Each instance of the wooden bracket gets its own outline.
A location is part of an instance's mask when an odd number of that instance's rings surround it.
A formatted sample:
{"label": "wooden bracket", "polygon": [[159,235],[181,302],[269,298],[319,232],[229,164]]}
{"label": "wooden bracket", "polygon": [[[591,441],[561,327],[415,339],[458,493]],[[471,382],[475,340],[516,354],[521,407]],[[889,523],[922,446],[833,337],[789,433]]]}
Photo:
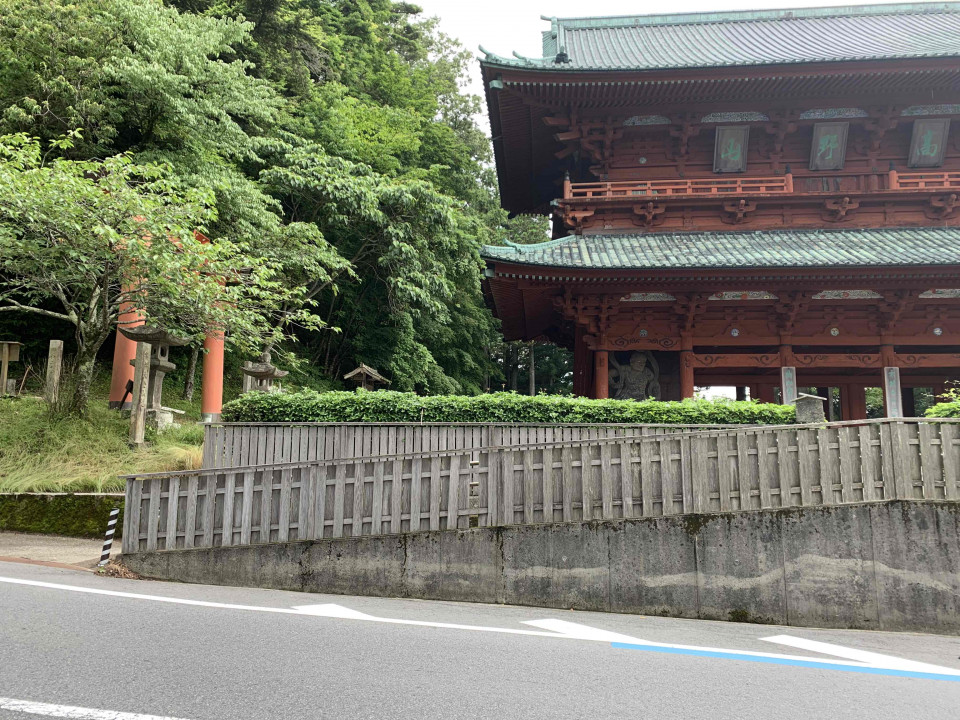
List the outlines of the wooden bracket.
{"label": "wooden bracket", "polygon": [[927,215],[935,219],[941,219],[946,218],[952,215],[960,204],[960,198],[957,193],[952,193],[948,195],[940,195],[932,196],[928,202]]}
{"label": "wooden bracket", "polygon": [[756,210],[757,206],[756,202],[741,199],[738,201],[729,201],[724,203],[723,208],[726,214],[722,221],[729,224],[739,224],[743,222],[748,214]]}
{"label": "wooden bracket", "polygon": [[782,114],[773,121],[764,125],[764,129],[768,134],[772,136],[773,150],[768,154],[772,164],[772,169],[776,172],[780,172],[784,144],[786,135],[791,134],[796,131],[797,127],[796,123],[791,121],[787,114]]}
{"label": "wooden bracket", "polygon": [[689,140],[693,137],[699,135],[702,125],[686,117],[683,117],[678,120],[679,127],[671,127],[669,131],[671,136],[677,140],[676,158],[677,169],[682,178],[689,156]]}
{"label": "wooden bracket", "polygon": [[838,222],[847,219],[847,214],[860,207],[860,202],[853,200],[846,196],[836,199],[826,200],[824,204],[825,212],[825,219],[832,222]]}
{"label": "wooden bracket", "polygon": [[634,223],[645,227],[649,227],[662,222],[662,216],[667,208],[661,203],[656,203],[650,201],[644,204],[637,204],[633,206],[634,219]]}

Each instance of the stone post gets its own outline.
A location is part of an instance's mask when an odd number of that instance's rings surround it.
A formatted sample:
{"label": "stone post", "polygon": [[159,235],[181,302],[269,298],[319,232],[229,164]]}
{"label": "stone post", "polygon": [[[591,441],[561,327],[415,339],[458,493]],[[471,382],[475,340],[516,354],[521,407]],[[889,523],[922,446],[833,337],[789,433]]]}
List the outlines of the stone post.
{"label": "stone post", "polygon": [[134,365],[134,384],[132,398],[129,443],[132,447],[140,447],[144,444],[148,404],[149,404],[149,385],[152,349],[150,343],[137,343]]}
{"label": "stone post", "polygon": [[899,418],[904,416],[903,400],[899,369],[896,365],[896,358],[893,345],[889,344],[883,344],[880,349],[883,366],[883,391],[886,416],[890,418]]}
{"label": "stone post", "polygon": [[62,368],[63,346],[63,341],[57,340],[50,340],[46,372],[44,396],[47,403],[52,407],[57,403],[59,395],[59,390]]}
{"label": "stone post", "polygon": [[782,393],[781,404],[790,404],[794,402],[798,395],[795,361],[792,346],[788,344],[781,344],[779,351],[781,370],[781,387]]}
{"label": "stone post", "polygon": [[796,376],[796,368],[791,366],[783,366],[781,372],[782,404],[789,404],[794,402],[798,396]]}
{"label": "stone post", "polygon": [[900,375],[898,367],[893,367],[885,366],[883,369],[883,390],[885,403],[886,415],[889,418],[899,418],[904,417],[902,399],[902,392],[900,382]]}

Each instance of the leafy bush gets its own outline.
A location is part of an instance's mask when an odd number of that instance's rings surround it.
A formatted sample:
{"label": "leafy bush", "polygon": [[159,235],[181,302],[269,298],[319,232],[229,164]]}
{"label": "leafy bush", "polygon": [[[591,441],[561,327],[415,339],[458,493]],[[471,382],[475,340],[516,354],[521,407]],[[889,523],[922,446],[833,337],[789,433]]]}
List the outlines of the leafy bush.
{"label": "leafy bush", "polygon": [[682,402],[583,399],[566,396],[525,396],[512,393],[500,393],[472,396],[425,396],[391,391],[319,392],[307,390],[290,394],[248,393],[224,406],[222,418],[228,422],[423,422],[588,423],[671,424],[784,424],[794,422],[795,412],[793,406],[722,400],[686,400]]}
{"label": "leafy bush", "polygon": [[953,401],[951,402],[945,402],[936,404],[926,410],[925,417],[942,418],[960,418],[960,401]]}

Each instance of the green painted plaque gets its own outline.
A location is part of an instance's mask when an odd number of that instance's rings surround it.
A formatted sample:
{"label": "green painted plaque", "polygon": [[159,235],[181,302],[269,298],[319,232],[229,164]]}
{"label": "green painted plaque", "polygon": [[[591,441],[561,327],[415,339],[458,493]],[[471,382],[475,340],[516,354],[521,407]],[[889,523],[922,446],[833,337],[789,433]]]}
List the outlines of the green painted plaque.
{"label": "green painted plaque", "polygon": [[950,123],[950,119],[925,119],[914,121],[909,157],[909,168],[939,167],[943,164]]}
{"label": "green painted plaque", "polygon": [[813,128],[813,135],[810,162],[810,170],[843,170],[849,123],[845,122],[816,123]]}
{"label": "green painted plaque", "polygon": [[749,132],[749,126],[741,125],[739,126],[717,126],[716,131],[714,166],[714,172],[721,173],[745,172],[747,165],[747,155]]}

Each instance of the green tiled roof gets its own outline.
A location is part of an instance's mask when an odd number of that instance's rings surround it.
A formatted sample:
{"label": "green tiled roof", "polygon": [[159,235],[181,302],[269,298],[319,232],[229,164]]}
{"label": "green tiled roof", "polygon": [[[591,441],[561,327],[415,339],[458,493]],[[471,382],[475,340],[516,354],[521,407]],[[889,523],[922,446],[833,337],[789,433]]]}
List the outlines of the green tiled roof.
{"label": "green tiled roof", "polygon": [[960,228],[898,228],[894,229],[821,230],[797,230],[606,234],[574,236],[532,245],[484,246],[481,254],[486,259],[528,265],[588,269],[779,268],[808,267],[872,267],[883,266],[960,265]]}
{"label": "green tiled roof", "polygon": [[860,60],[920,58],[960,56],[960,3],[920,3],[807,9],[565,19],[551,18],[551,30],[543,33],[543,58],[503,57],[484,51],[486,64],[549,70],[643,70],[673,68],[692,68]]}

